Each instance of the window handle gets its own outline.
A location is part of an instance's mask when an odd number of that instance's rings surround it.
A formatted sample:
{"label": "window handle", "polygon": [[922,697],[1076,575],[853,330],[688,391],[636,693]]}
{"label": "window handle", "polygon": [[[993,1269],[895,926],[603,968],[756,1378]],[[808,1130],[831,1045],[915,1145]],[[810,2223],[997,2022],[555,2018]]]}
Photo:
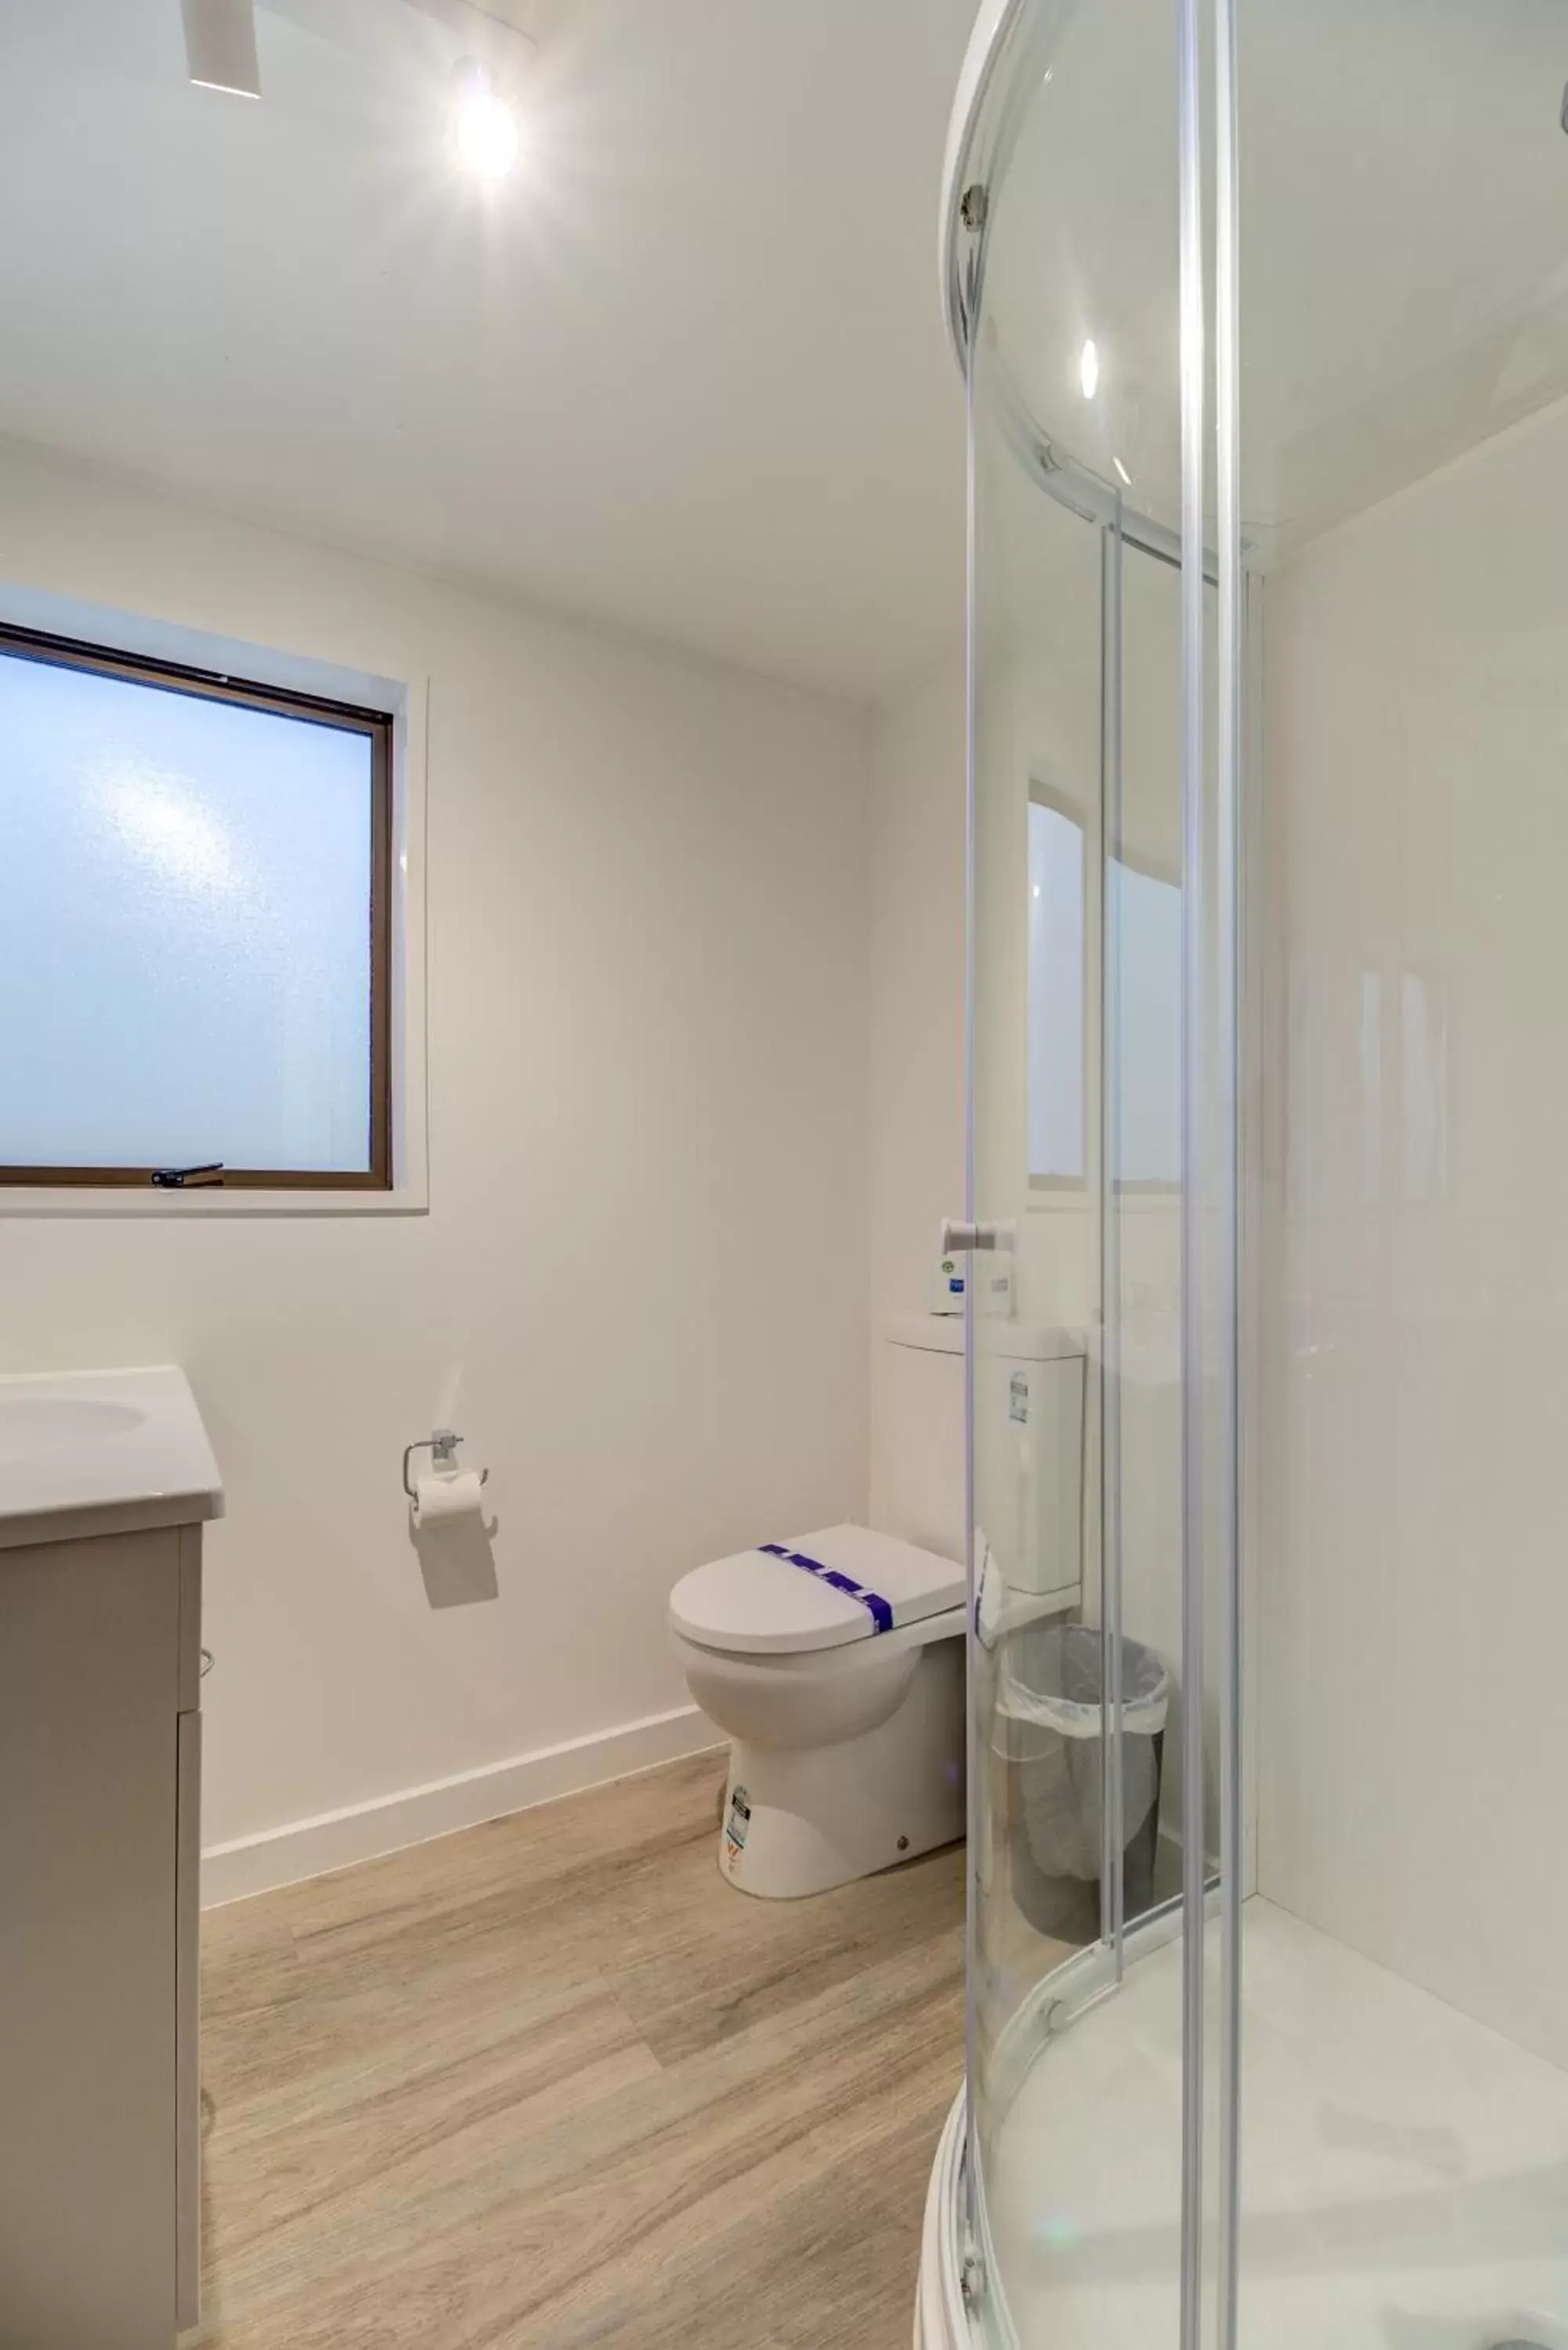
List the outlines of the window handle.
{"label": "window handle", "polygon": [[167,1168],[152,1170],[151,1176],[151,1185],[161,1188],[183,1188],[223,1183],[223,1161],[182,1168]]}

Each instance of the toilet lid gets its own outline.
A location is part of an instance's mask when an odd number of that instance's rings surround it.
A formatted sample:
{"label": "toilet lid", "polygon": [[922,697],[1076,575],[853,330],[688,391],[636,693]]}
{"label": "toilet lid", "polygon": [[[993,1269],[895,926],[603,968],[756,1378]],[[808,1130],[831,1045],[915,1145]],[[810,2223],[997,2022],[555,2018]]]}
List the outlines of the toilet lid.
{"label": "toilet lid", "polygon": [[[680,1634],[701,1646],[736,1652],[798,1653],[843,1646],[963,1605],[964,1567],[889,1535],[855,1525],[840,1525],[711,1562],[689,1573],[674,1586],[670,1602],[671,1624]],[[849,1592],[826,1578],[830,1575],[856,1587]]]}

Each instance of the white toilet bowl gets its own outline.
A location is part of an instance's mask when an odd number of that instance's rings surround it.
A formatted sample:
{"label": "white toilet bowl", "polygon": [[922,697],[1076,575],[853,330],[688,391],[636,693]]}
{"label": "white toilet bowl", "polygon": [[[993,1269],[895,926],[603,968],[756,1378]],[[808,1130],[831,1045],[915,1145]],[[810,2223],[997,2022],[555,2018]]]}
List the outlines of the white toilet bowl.
{"label": "white toilet bowl", "polygon": [[682,1578],[670,1596],[671,1630],[694,1700],[732,1742],[719,1849],[722,1872],[742,1889],[768,1898],[800,1897],[855,1879],[959,1838],[964,1828],[964,1570],[950,1560],[858,1526],[841,1526],[711,1563]]}

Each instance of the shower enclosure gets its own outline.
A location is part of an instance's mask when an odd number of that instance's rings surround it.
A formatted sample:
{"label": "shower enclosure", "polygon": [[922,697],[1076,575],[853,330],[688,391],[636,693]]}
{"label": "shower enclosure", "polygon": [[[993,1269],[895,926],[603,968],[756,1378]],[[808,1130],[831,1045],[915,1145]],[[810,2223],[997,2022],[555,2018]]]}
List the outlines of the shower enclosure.
{"label": "shower enclosure", "polygon": [[[971,412],[970,1222],[1012,1257],[1012,1313],[1085,1334],[1083,1595],[1067,1625],[1030,1603],[1028,1450],[971,1408],[971,2019],[968,2082],[932,2177],[917,2334],[926,2349],[1127,2350],[1568,2350],[1568,17],[1541,0],[997,0],[982,8],[952,126],[943,226],[943,291]],[[971,1397],[999,1348],[971,1286]]]}

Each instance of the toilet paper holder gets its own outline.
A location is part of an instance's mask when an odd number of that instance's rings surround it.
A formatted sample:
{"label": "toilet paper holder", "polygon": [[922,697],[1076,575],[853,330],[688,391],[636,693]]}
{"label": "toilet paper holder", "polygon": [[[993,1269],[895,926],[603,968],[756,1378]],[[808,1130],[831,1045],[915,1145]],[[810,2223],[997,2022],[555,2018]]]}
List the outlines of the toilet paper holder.
{"label": "toilet paper holder", "polygon": [[[457,1472],[456,1448],[463,1440],[457,1432],[444,1429],[433,1430],[431,1439],[418,1440],[404,1448],[402,1458],[402,1487],[410,1503],[416,1499],[415,1488],[410,1478],[410,1462],[414,1451],[429,1448],[432,1454],[432,1469],[439,1472]],[[479,1471],[481,1485],[488,1482],[488,1468]]]}

